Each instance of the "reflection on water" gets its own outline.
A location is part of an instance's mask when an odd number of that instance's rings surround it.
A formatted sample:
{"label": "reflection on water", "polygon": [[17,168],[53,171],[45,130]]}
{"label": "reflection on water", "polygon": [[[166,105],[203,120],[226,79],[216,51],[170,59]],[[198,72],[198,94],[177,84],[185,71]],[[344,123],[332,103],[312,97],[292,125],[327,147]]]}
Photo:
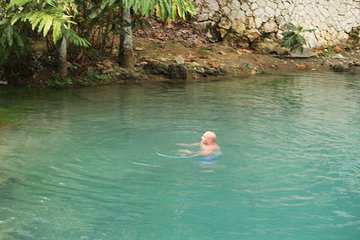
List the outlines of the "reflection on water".
{"label": "reflection on water", "polygon": [[[0,239],[299,239],[359,239],[360,233],[359,191],[360,163],[359,157],[360,121],[360,84],[357,75],[321,74],[308,73],[304,75],[264,76],[254,78],[187,84],[158,84],[139,86],[106,87],[60,91],[33,92],[24,90],[0,92],[0,108],[20,111],[27,117],[13,128],[0,130]],[[204,130],[216,130],[223,155],[211,164],[205,164],[198,158],[181,159],[158,156],[157,151],[170,156],[178,150],[177,142],[197,142]]]}

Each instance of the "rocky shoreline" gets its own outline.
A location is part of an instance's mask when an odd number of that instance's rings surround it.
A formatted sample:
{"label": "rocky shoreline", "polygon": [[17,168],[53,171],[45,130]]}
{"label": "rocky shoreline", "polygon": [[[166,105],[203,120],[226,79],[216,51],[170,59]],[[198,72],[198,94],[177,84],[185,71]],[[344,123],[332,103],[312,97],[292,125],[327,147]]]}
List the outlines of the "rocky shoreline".
{"label": "rocky shoreline", "polygon": [[[167,81],[176,80],[197,81],[205,79],[220,79],[226,77],[236,77],[243,78],[258,74],[280,74],[301,71],[330,71],[360,74],[360,49],[348,50],[342,50],[327,56],[322,56],[311,50],[301,55],[283,55],[267,53],[260,53],[252,50],[235,48],[219,43],[212,43],[198,44],[191,46],[185,46],[180,42],[173,41],[169,42],[150,41],[143,38],[136,38],[136,67],[135,72],[141,75],[136,82],[147,81]],[[123,80],[124,83],[129,81]]]}
{"label": "rocky shoreline", "polygon": [[[295,55],[282,48],[277,44],[271,44],[258,49],[240,48],[226,42],[211,42],[201,29],[197,28],[190,22],[180,21],[166,25],[156,21],[151,21],[152,29],[134,31],[134,49],[136,62],[135,73],[137,75],[136,82],[181,80],[194,81],[212,78],[220,79],[226,77],[237,77],[241,78],[259,74],[280,74],[299,71],[329,71],[353,73],[360,73],[360,45],[335,45],[327,48],[317,49],[308,49],[302,54]],[[100,63],[103,67],[103,72],[116,71],[116,64],[113,59],[107,64]],[[116,82],[124,83],[134,81],[125,79]],[[111,66],[109,71],[104,65]],[[114,55],[118,54],[115,49]]]}
{"label": "rocky shoreline", "polygon": [[[116,42],[108,56],[103,56],[93,63],[79,67],[76,72],[72,72],[69,78],[69,86],[64,79],[54,79],[54,66],[41,67],[29,77],[20,77],[16,82],[17,86],[38,87],[60,87],[87,86],[168,81],[198,81],[209,79],[219,79],[231,77],[243,78],[258,74],[281,74],[300,71],[330,71],[360,74],[360,45],[337,45],[320,49],[308,49],[302,54],[298,55],[290,54],[287,50],[271,44],[265,48],[257,49],[252,49],[235,47],[224,42],[212,42],[207,39],[204,32],[196,28],[189,22],[183,21],[172,23],[165,26],[160,22],[153,20],[151,29],[139,30],[133,32],[135,67],[133,73],[119,67],[116,61],[117,51]],[[7,82],[3,82],[0,86],[5,86]]]}

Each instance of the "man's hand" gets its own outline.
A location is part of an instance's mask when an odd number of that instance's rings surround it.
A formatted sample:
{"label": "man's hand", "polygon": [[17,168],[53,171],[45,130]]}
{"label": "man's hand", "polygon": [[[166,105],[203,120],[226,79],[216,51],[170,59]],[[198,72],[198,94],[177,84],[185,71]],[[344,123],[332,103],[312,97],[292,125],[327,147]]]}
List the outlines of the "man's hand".
{"label": "man's hand", "polygon": [[185,149],[182,149],[178,150],[178,153],[183,154],[193,154],[193,152],[189,150]]}

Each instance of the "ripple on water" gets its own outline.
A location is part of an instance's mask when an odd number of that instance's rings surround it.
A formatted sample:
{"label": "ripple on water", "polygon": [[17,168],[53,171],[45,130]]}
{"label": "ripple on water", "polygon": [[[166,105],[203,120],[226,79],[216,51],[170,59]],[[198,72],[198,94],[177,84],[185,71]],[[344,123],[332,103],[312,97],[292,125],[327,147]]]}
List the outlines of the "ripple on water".
{"label": "ripple on water", "polygon": [[[243,80],[173,85],[133,86],[74,90],[74,94],[57,95],[49,100],[44,96],[35,96],[27,104],[28,117],[19,125],[2,133],[0,144],[0,176],[10,180],[0,181],[0,238],[4,235],[6,239],[246,239],[315,239],[357,239],[359,232],[359,141],[360,137],[359,84],[357,79],[343,75],[302,74],[289,76],[259,77]],[[160,157],[155,152],[170,155],[177,152],[179,142],[191,143],[199,140],[201,133],[209,128],[216,131],[223,154],[214,164],[202,164],[198,158],[181,159]]]}

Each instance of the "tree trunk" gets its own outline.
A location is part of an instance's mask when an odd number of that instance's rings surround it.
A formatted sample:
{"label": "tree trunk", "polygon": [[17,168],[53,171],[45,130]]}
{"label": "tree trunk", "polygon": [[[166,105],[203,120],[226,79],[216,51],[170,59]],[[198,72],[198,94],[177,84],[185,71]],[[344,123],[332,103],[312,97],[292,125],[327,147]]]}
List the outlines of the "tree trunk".
{"label": "tree trunk", "polygon": [[65,36],[63,36],[62,39],[59,51],[59,56],[58,69],[58,73],[62,76],[64,77],[68,75],[67,71],[69,64],[67,61],[67,40]]}
{"label": "tree trunk", "polygon": [[118,60],[118,64],[119,62],[120,66],[129,70],[133,70],[134,68],[134,63],[133,42],[132,35],[131,20],[132,22],[130,9],[124,8],[123,6],[121,13],[121,21],[120,42]]}

